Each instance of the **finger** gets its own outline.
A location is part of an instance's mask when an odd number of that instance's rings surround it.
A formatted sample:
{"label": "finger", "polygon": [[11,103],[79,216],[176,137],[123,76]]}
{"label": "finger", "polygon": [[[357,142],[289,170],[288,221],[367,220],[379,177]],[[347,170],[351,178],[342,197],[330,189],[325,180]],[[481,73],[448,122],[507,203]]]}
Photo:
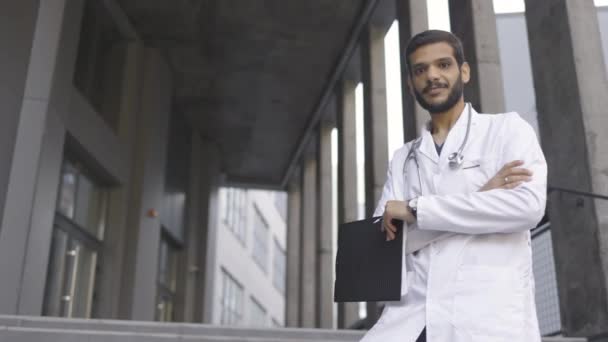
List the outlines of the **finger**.
{"label": "finger", "polygon": [[397,231],[397,227],[393,224],[392,219],[390,219],[385,222],[387,222],[387,226],[388,230],[392,232],[393,233],[395,233]]}
{"label": "finger", "polygon": [[505,171],[507,172],[506,176],[517,175],[524,175],[531,176],[533,175],[533,171],[523,168],[512,168]]}
{"label": "finger", "polygon": [[390,241],[394,239],[395,238],[395,234],[389,230],[387,230],[386,233],[386,241]]}
{"label": "finger", "polygon": [[532,177],[525,175],[517,175],[515,176],[508,176],[508,182],[509,184],[517,182],[528,182],[532,180]]}
{"label": "finger", "polygon": [[501,187],[501,188],[506,189],[514,189],[524,183],[520,181],[521,182],[508,183]]}
{"label": "finger", "polygon": [[499,172],[505,171],[509,169],[523,165],[523,161],[519,160],[515,160],[505,164],[504,165],[500,170]]}

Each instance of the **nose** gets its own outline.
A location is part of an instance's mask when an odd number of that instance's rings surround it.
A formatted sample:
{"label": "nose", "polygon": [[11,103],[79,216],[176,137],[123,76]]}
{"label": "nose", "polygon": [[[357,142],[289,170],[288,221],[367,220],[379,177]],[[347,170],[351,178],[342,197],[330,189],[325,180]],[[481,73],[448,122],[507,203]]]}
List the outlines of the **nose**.
{"label": "nose", "polygon": [[427,77],[429,81],[434,81],[439,79],[439,71],[436,67],[431,65],[427,70]]}

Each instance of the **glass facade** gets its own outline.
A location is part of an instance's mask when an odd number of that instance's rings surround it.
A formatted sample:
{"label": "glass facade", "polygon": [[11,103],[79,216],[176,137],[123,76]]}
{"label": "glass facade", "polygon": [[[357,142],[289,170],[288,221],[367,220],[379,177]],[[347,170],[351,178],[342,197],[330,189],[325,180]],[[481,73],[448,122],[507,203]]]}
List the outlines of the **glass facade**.
{"label": "glass facade", "polygon": [[176,243],[170,239],[168,233],[163,231],[160,242],[158,266],[158,290],[156,308],[156,315],[155,319],[158,321],[164,321],[168,322],[175,321],[175,301],[177,286],[178,247]]}
{"label": "glass facade", "polygon": [[535,297],[540,330],[542,335],[551,335],[561,332],[561,324],[559,302],[552,240],[551,239],[551,232],[546,225],[543,229],[542,225],[533,232],[532,246],[533,258],[533,270],[535,281]]}
{"label": "glass facade", "polygon": [[223,213],[222,217],[224,222],[233,232],[239,241],[241,241],[245,246],[247,238],[247,198],[246,191],[238,188],[224,188],[222,189],[224,200]]}
{"label": "glass facade", "polygon": [[105,226],[107,207],[107,191],[97,182],[81,167],[75,163],[67,160],[63,162],[57,205],[57,210],[54,224],[45,292],[45,300],[42,314],[52,316],[90,318],[95,304],[95,283],[97,260],[101,250]]}
{"label": "glass facade", "polygon": [[222,270],[222,282],[221,311],[221,325],[241,325],[243,322],[243,317],[244,305],[243,301],[244,293],[243,286],[236,281],[226,270]]}
{"label": "glass facade", "polygon": [[267,326],[267,311],[255,298],[251,297],[250,314],[250,326],[263,327]]}
{"label": "glass facade", "polygon": [[253,253],[253,257],[254,261],[258,264],[263,271],[267,272],[267,269],[269,249],[268,243],[269,237],[269,228],[260,211],[256,207],[254,215],[254,232]]}
{"label": "glass facade", "polygon": [[286,256],[285,252],[276,239],[274,241],[274,262],[273,283],[275,287],[281,294],[285,294],[286,270]]}

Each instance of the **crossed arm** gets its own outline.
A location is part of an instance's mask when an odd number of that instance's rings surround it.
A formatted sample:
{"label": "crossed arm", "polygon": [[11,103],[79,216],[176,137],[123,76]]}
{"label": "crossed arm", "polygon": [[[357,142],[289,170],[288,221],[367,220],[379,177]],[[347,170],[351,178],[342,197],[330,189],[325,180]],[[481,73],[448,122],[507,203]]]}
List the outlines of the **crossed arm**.
{"label": "crossed arm", "polygon": [[[409,223],[417,221],[418,229],[451,232],[468,234],[506,233],[522,231],[533,228],[543,216],[545,211],[547,166],[534,132],[528,124],[519,125],[516,130],[509,130],[513,135],[502,152],[502,160],[516,160],[507,164],[477,192],[446,195],[426,195],[418,198],[416,220],[405,202],[382,199],[379,205],[384,205],[383,223],[388,239],[393,239],[397,228],[392,223],[393,219],[403,220]],[[505,176],[510,180],[505,183]]]}

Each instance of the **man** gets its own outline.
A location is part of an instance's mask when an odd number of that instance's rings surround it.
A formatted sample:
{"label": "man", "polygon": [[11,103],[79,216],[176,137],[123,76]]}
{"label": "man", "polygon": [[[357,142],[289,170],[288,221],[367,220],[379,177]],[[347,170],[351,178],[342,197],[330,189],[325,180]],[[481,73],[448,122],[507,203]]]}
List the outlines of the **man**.
{"label": "man", "polygon": [[412,38],[407,47],[405,59],[409,74],[409,87],[419,104],[430,113],[431,119],[419,138],[398,150],[389,164],[387,181],[374,216],[383,215],[383,227],[389,240],[394,238],[397,230],[392,220],[402,220],[407,223],[405,269],[401,301],[387,303],[379,320],[361,341],[405,342],[424,341],[438,342],[491,341],[519,342],[540,341],[535,305],[529,230],[537,225],[545,212],[547,166],[534,131],[517,113],[486,115],[479,114],[464,102],[463,89],[470,79],[470,67],[465,61],[461,41],[449,32],[433,30],[420,33]]}

